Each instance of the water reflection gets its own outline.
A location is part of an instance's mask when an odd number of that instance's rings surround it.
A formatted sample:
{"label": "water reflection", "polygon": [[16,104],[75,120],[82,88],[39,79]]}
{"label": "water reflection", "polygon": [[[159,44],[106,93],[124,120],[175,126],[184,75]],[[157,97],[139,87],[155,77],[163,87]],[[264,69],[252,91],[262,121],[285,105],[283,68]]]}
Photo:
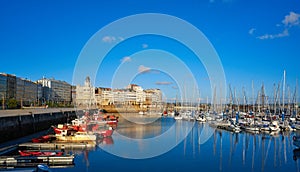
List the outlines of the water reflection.
{"label": "water reflection", "polygon": [[[212,140],[212,151],[211,155],[217,159],[219,161],[218,166],[218,171],[229,171],[226,169],[232,169],[235,171],[238,169],[243,169],[247,167],[247,169],[251,169],[251,171],[268,171],[271,169],[282,168],[290,165],[293,163],[291,159],[295,160],[297,164],[300,156],[300,149],[298,148],[293,150],[292,139],[292,133],[288,132],[275,134],[271,133],[256,134],[252,133],[237,133],[216,129],[213,135]],[[191,138],[186,138],[184,142],[184,154],[186,154],[186,149],[188,149],[186,145],[186,140],[194,138],[193,131],[189,136]],[[196,124],[195,127],[199,134],[203,128],[203,124]],[[199,151],[201,144],[196,145],[191,145],[194,151],[194,146],[198,146]],[[210,156],[210,155],[200,155],[200,150],[199,152],[199,156]],[[298,165],[296,167],[298,172],[299,170]],[[189,143],[194,144],[194,140]],[[199,143],[200,137],[197,139]]]}
{"label": "water reflection", "polygon": [[157,136],[160,135],[166,131],[173,125],[175,121],[168,118],[161,118],[157,119],[152,123],[148,123],[149,121],[153,121],[153,118],[149,117],[138,116],[136,117],[131,115],[131,118],[138,118],[146,123],[147,124],[138,124],[128,120],[124,118],[120,118],[118,127],[116,130],[119,134],[133,139],[141,139],[152,138]]}
{"label": "water reflection", "polygon": [[[206,140],[202,138],[205,127],[209,127],[207,123],[201,123],[185,121],[174,121],[173,119],[161,118],[152,125],[141,125],[121,122],[116,131],[111,138],[104,138],[96,143],[100,147],[95,151],[88,151],[80,156],[79,162],[85,162],[84,165],[90,171],[97,171],[100,167],[105,171],[144,171],[148,172],[157,171],[189,171],[193,170],[200,171],[263,171],[299,171],[299,167],[300,149],[294,146],[292,138],[295,134],[291,132],[286,132],[274,134],[272,133],[263,133],[259,134],[242,132],[236,133],[218,129],[214,130],[213,136]],[[149,153],[151,158],[140,160],[128,160],[127,157],[132,158],[136,157],[138,159],[142,153]],[[76,165],[71,171],[79,171],[83,168],[79,163],[75,163]],[[156,149],[163,148],[175,143],[175,145],[160,154],[154,151],[162,151],[167,149]],[[109,162],[113,161],[120,164],[112,169]],[[118,155],[114,156],[116,150]],[[122,156],[120,157],[120,151]]]}
{"label": "water reflection", "polygon": [[[178,121],[167,122],[162,119],[157,121],[152,125],[144,125],[140,126],[133,123],[131,127],[118,129],[118,132],[124,135],[134,138],[150,138],[160,134],[171,128],[173,122],[175,123],[175,141],[180,133],[185,132],[188,136],[182,141],[183,151],[183,157],[188,158],[196,159],[203,156],[212,157],[218,162],[218,167],[217,171],[228,171],[228,169],[235,171],[239,169],[252,169],[249,171],[268,171],[271,169],[281,169],[287,167],[292,168],[293,160],[295,160],[296,164],[295,168],[299,171],[298,164],[298,160],[300,156],[300,149],[293,149],[292,138],[293,133],[289,132],[277,133],[263,133],[259,134],[255,133],[248,133],[244,132],[240,133],[236,133],[218,129],[217,128],[208,142],[201,144],[201,132],[203,132],[203,128],[208,124],[204,123],[197,123],[182,121]],[[201,147],[204,147],[209,150],[209,145],[212,145],[212,150],[209,155],[205,149],[206,154],[201,154]],[[192,128],[189,134],[187,130],[183,130],[182,126],[188,127],[189,126]]]}
{"label": "water reflection", "polygon": [[106,145],[110,145],[114,144],[113,138],[111,137],[103,137],[105,138],[101,138],[97,139],[97,145],[101,145],[99,144]]}

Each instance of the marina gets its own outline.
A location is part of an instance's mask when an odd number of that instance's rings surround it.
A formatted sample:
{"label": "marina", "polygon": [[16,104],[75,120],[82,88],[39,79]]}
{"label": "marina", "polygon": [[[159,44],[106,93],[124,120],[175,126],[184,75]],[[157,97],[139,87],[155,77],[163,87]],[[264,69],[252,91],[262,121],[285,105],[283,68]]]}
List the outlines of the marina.
{"label": "marina", "polygon": [[[131,170],[132,171],[162,171],[169,170],[182,171],[200,168],[205,171],[280,171],[284,170],[295,171],[299,171],[299,164],[300,153],[298,137],[300,133],[296,130],[288,131],[278,130],[278,132],[266,131],[254,131],[241,128],[237,131],[224,121],[214,117],[214,120],[200,121],[183,118],[179,120],[171,116],[156,116],[156,120],[148,124],[137,124],[127,120],[120,115],[118,125],[115,129],[114,133],[109,137],[101,138],[95,142],[85,143],[76,142],[70,143],[52,142],[54,143],[33,143],[29,140],[37,136],[35,136],[22,143],[6,147],[1,150],[1,169],[25,169],[23,167],[32,168],[39,164],[48,165],[52,171],[96,171],[100,169],[107,171]],[[164,153],[144,159],[137,160],[125,158],[122,153],[125,151],[128,157],[137,156],[136,152],[147,153],[150,145],[140,142],[140,148],[132,147],[136,139],[153,139],[157,141],[154,144],[168,144],[175,143],[175,147]],[[36,152],[47,150],[47,152],[63,150],[66,155],[60,156],[20,156],[16,154],[18,150],[28,150]],[[142,115],[138,114],[131,114],[131,119],[135,119],[142,118],[144,122],[153,121],[153,116]],[[170,133],[163,142],[156,138],[167,132]],[[119,164],[112,169],[110,165],[113,160]],[[203,137],[207,131],[211,132],[210,137],[206,138]],[[124,141],[124,136],[130,139],[133,142]],[[119,154],[115,154],[114,150],[120,150]],[[10,152],[16,152],[9,156],[7,154]],[[153,153],[156,149],[151,149]]]}
{"label": "marina", "polygon": [[236,0],[186,0],[162,1],[154,0],[148,1],[130,0],[92,1],[87,3],[83,1],[18,1],[0,1],[0,33],[1,41],[0,58],[0,172],[92,172],[96,171],[113,172],[242,172],[265,172],[300,171],[300,110],[299,79],[300,1]]}

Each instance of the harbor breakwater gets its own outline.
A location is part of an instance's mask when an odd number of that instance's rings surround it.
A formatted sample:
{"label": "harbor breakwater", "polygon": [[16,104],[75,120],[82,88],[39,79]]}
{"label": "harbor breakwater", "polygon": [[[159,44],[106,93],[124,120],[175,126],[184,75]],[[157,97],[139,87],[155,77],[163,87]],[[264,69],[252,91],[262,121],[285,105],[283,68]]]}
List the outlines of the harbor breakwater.
{"label": "harbor breakwater", "polygon": [[0,143],[17,138],[21,137],[37,132],[49,129],[53,125],[70,122],[71,120],[76,118],[76,114],[75,110],[71,109],[56,109],[38,110],[24,111],[20,110],[16,111],[1,111],[0,114]]}

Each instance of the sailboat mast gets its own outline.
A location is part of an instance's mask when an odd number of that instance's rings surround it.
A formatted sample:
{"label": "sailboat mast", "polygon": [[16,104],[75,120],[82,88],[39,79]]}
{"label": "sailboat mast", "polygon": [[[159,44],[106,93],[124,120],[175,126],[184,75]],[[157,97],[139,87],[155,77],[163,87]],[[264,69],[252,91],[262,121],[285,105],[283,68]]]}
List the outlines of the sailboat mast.
{"label": "sailboat mast", "polygon": [[254,83],[252,79],[252,111],[254,112],[255,111],[254,104],[255,101],[253,100],[255,99],[254,96]]}
{"label": "sailboat mast", "polygon": [[282,99],[282,107],[284,109],[282,109],[284,113],[285,101],[284,103],[285,95],[285,83],[286,71],[284,70],[283,84],[283,88]]}
{"label": "sailboat mast", "polygon": [[276,85],[274,82],[273,90],[274,88],[273,102],[273,112],[275,116],[276,114]]}
{"label": "sailboat mast", "polygon": [[295,94],[295,113],[297,118],[298,114],[298,110],[297,112],[298,108],[298,94],[297,96],[298,92],[298,79],[296,79],[296,83]]}

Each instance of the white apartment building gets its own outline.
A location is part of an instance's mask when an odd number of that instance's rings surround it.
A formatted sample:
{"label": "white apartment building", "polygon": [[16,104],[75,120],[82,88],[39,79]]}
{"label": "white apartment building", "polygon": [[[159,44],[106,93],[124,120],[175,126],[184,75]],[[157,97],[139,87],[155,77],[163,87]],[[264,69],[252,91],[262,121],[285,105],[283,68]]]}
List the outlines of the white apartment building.
{"label": "white apartment building", "polygon": [[76,86],[76,98],[75,102],[76,106],[80,106],[88,108],[96,105],[95,88],[91,84],[90,78],[88,77],[87,76],[85,82],[83,86],[79,85]]}
{"label": "white apartment building", "polygon": [[71,103],[71,85],[64,81],[56,80],[54,78],[48,79],[43,77],[42,79],[38,80],[37,79],[37,83],[42,85],[42,90],[43,94],[42,97],[43,101],[49,101],[59,103],[65,103],[63,104]]}
{"label": "white apartment building", "polygon": [[96,88],[96,97],[97,105],[133,105],[140,104],[138,105],[153,104],[157,104],[161,102],[161,92],[159,89],[143,90],[143,88],[139,86],[134,84],[131,84],[124,89],[120,89],[100,88]]}

